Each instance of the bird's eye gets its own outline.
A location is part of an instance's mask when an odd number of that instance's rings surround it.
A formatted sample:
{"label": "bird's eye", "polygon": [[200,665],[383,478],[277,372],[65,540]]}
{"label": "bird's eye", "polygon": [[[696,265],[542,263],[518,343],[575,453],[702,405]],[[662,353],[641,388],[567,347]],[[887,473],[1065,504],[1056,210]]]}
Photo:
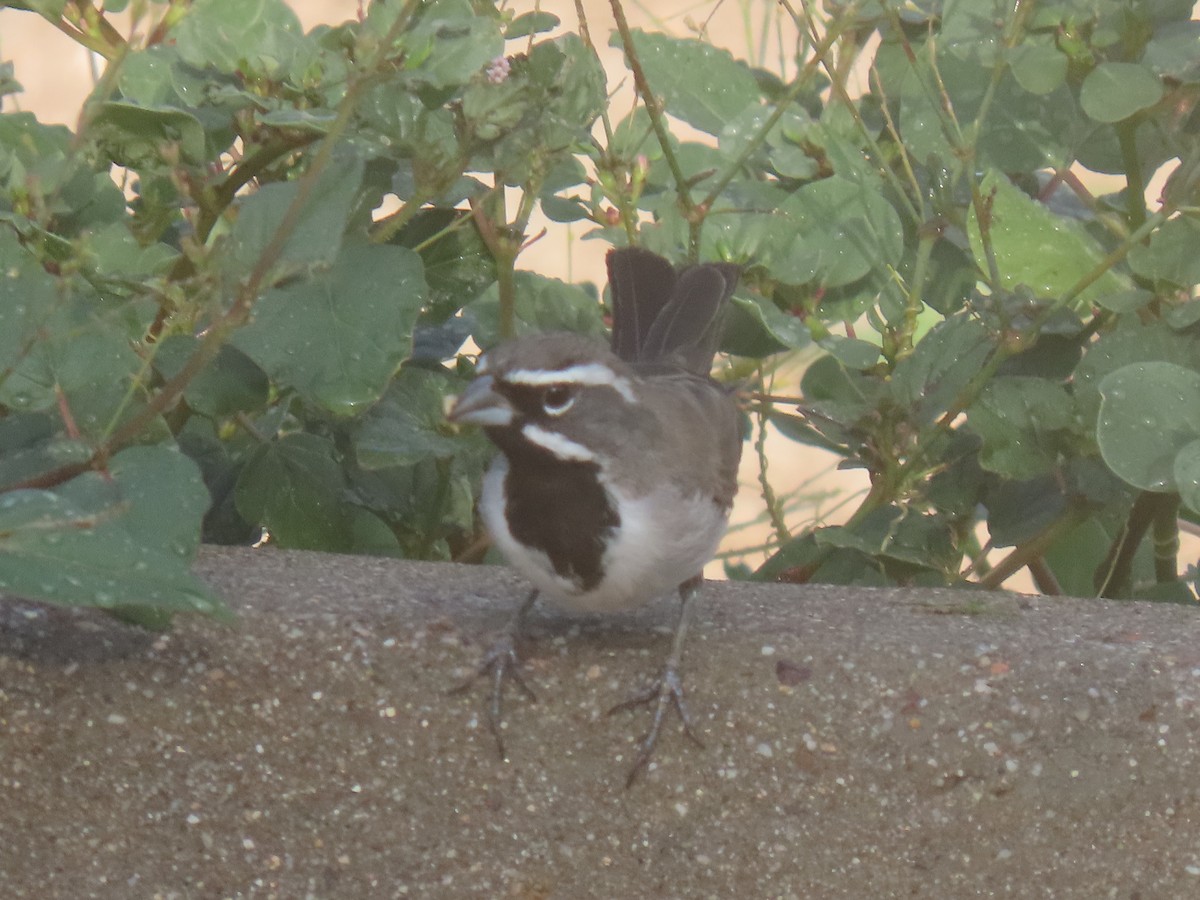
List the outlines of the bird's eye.
{"label": "bird's eye", "polygon": [[554,416],[563,414],[573,405],[575,398],[574,392],[570,386],[562,384],[548,386],[542,395],[543,408],[547,414]]}

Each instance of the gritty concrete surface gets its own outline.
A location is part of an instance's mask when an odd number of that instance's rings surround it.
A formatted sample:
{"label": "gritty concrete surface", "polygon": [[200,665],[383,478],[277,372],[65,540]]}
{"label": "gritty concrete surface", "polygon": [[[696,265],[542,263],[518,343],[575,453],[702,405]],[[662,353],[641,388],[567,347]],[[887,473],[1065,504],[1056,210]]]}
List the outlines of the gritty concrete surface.
{"label": "gritty concrete surface", "polygon": [[268,551],[205,550],[197,568],[240,614],[237,628],[187,618],[168,635],[147,635],[96,616],[0,600],[0,898],[284,898],[983,897],[1180,898],[1200,896],[1200,614],[1187,607],[940,592],[716,584],[707,587],[685,661],[692,708],[705,747],[694,746],[671,724],[652,770],[629,791],[621,785],[646,713],[603,714],[656,669],[667,650],[675,604],[667,599],[634,616],[605,620],[535,614],[526,668],[539,702],[510,696],[509,763],[499,762],[482,717],[483,691],[447,697],[525,589],[505,570]]}

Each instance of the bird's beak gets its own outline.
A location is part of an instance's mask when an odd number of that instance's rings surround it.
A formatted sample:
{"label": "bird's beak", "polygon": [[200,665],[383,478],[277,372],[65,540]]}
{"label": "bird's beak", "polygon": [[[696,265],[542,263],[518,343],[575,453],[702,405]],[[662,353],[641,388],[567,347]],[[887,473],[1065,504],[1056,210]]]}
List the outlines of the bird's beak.
{"label": "bird's beak", "polygon": [[455,402],[447,414],[448,420],[455,423],[480,425],[486,427],[505,426],[511,424],[513,417],[513,409],[508,400],[494,389],[494,378],[490,375],[482,375],[473,380]]}

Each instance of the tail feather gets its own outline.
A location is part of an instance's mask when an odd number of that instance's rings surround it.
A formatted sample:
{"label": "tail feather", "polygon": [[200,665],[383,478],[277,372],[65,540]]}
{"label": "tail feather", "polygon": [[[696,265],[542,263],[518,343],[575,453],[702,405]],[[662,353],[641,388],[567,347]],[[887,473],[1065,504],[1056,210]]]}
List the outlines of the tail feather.
{"label": "tail feather", "polygon": [[635,247],[610,250],[606,260],[613,305],[612,350],[622,359],[632,363],[642,359],[642,347],[653,324],[674,293],[677,277],[669,261],[651,252]]}
{"label": "tail feather", "polygon": [[673,364],[698,374],[708,374],[719,341],[724,309],[736,285],[740,267],[724,263],[695,265],[677,275],[667,260],[641,248],[621,248],[609,252],[608,264],[613,300],[613,326],[612,349],[621,358],[629,362]]}

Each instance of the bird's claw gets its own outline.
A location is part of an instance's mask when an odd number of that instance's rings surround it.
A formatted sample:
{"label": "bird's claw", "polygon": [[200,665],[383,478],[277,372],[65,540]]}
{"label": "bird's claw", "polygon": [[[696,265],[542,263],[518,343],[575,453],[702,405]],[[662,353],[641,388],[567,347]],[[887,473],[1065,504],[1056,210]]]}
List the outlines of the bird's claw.
{"label": "bird's claw", "polygon": [[646,705],[655,705],[650,730],[641,742],[638,753],[626,779],[625,787],[629,789],[650,762],[669,708],[674,708],[678,714],[688,737],[699,746],[705,746],[696,733],[686,705],[682,680],[676,668],[668,664],[658,679],[646,689],[609,709],[608,715]]}
{"label": "bird's claw", "polygon": [[502,734],[503,717],[502,704],[505,681],[512,680],[530,701],[536,701],[536,695],[521,673],[521,663],[514,635],[509,633],[496,640],[489,649],[472,674],[450,690],[452,694],[463,694],[481,677],[489,674],[492,683],[491,700],[487,708],[489,729],[495,739],[500,760],[507,760],[507,753]]}

